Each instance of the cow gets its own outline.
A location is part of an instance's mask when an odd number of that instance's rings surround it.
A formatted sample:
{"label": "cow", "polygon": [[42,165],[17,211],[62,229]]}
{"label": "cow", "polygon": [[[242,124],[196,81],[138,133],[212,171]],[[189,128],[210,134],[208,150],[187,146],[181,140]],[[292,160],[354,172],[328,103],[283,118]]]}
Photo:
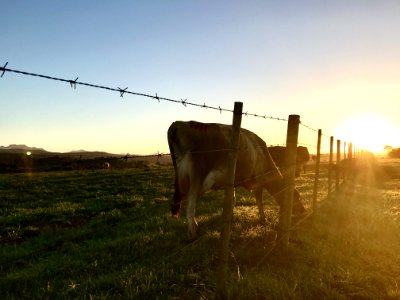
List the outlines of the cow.
{"label": "cow", "polygon": [[365,159],[353,158],[346,158],[341,160],[341,161],[332,167],[337,172],[339,172],[339,176],[342,175],[343,179],[343,183],[347,181],[353,181],[357,178],[359,180],[364,177],[365,178],[374,175],[379,174],[375,159],[374,157],[369,157]]}
{"label": "cow", "polygon": [[[171,208],[172,214],[178,218],[182,202],[186,204],[186,216],[188,224],[188,235],[190,239],[195,239],[198,226],[195,217],[195,208],[197,199],[210,190],[224,189],[227,167],[227,157],[231,146],[232,126],[215,123],[201,123],[193,121],[177,121],[172,123],[168,130],[168,142],[175,173],[173,201]],[[241,186],[254,192],[259,211],[260,220],[265,221],[262,199],[263,187],[274,197],[280,206],[284,200],[284,182],[283,177],[270,156],[264,141],[251,131],[244,129],[240,129],[239,145],[234,184],[235,188]],[[300,195],[294,188],[293,212],[302,214],[305,210],[299,199]]]}
{"label": "cow", "polygon": [[[297,151],[296,170],[295,175],[296,177],[300,176],[301,171],[302,169],[304,173],[306,172],[305,167],[310,158],[309,152],[307,147],[302,146],[298,146]],[[281,171],[281,173],[284,169],[285,165],[285,155],[286,147],[282,146],[269,146],[268,150],[273,160],[277,166]]]}

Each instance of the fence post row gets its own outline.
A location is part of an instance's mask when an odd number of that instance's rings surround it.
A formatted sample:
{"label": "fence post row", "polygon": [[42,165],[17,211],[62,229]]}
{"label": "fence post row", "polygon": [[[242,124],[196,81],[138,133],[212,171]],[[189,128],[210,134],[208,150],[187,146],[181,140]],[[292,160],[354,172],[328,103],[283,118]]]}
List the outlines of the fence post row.
{"label": "fence post row", "polygon": [[227,165],[226,182],[224,202],[222,216],[222,227],[220,236],[219,255],[219,259],[217,268],[216,281],[217,290],[219,295],[222,299],[228,298],[228,293],[226,275],[227,274],[229,250],[229,244],[232,220],[233,216],[233,210],[235,202],[234,187],[235,171],[239,145],[240,129],[241,125],[243,102],[235,102],[233,116],[231,144],[231,151],[229,151],[227,159]]}
{"label": "fence post row", "polygon": [[285,166],[283,174],[284,178],[284,189],[285,187],[284,196],[285,194],[284,200],[280,207],[278,241],[278,245],[283,256],[287,256],[289,245],[289,238],[290,234],[293,199],[295,178],[297,155],[297,148],[300,119],[300,115],[290,115],[288,122],[286,146],[285,161]]}
{"label": "fence post row", "polygon": [[313,199],[312,208],[314,215],[316,211],[318,191],[319,174],[320,168],[320,159],[321,143],[322,131],[320,128],[318,131],[317,150],[317,154],[315,168],[315,177],[314,182]]}

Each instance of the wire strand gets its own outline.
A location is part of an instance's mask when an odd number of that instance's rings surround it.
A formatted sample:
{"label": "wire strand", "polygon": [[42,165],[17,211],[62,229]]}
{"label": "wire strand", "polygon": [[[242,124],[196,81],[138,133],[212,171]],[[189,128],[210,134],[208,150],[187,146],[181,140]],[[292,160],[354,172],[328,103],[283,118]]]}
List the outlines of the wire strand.
{"label": "wire strand", "polygon": [[[186,99],[179,99],[181,100],[174,99],[158,96],[158,94],[152,95],[128,90],[128,88],[123,89],[119,88],[114,88],[106,86],[78,81],[79,76],[74,80],[45,75],[29,72],[11,69],[5,67],[8,65],[8,61],[3,67],[0,67],[1,76],[2,78],[5,72],[10,72],[23,75],[37,77],[46,79],[51,80],[69,83],[72,88],[76,89],[76,86],[79,85],[111,91],[120,93],[120,97],[122,97],[126,94],[130,94],[136,96],[144,97],[156,100],[159,102],[164,101],[180,104],[186,107],[187,105],[202,108],[214,110],[221,112],[228,112],[233,113],[233,110],[209,105],[191,102]],[[287,119],[278,117],[263,115],[252,113],[245,112],[241,115],[247,116],[251,116],[259,118],[282,121],[287,121]]]}

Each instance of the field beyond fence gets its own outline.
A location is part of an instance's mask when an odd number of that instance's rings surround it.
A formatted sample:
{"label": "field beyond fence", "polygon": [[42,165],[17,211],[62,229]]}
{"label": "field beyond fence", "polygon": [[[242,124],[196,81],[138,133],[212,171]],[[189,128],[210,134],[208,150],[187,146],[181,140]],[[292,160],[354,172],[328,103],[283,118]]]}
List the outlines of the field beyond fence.
{"label": "field beyond fence", "polygon": [[[198,203],[197,212],[200,228],[199,238],[193,242],[187,241],[185,218],[172,218],[170,212],[170,199],[173,192],[173,170],[171,166],[154,165],[137,168],[114,170],[79,171],[0,175],[1,236],[0,271],[0,293],[4,299],[82,298],[167,299],[209,299],[216,296],[215,279],[216,249],[218,244],[223,195],[223,191],[207,193]],[[326,198],[327,182],[327,171],[322,167],[318,205],[318,213],[312,218],[292,220],[295,225],[291,233],[289,261],[279,260],[279,253],[269,252],[274,247],[278,217],[278,206],[270,198],[265,197],[267,224],[260,224],[253,195],[241,189],[237,189],[232,236],[230,243],[229,276],[230,296],[239,299],[335,299],[346,298],[369,299],[396,299],[400,297],[400,196],[400,177],[390,176],[385,182],[347,183],[329,202]],[[310,207],[312,200],[314,173],[310,171],[295,180],[306,208]],[[384,165],[386,169],[396,170],[393,160]]]}

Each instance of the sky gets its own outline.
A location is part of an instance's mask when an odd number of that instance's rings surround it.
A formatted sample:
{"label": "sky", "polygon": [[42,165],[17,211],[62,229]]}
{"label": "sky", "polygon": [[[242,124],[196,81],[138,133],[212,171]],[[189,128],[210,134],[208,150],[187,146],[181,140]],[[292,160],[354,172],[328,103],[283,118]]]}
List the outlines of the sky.
{"label": "sky", "polygon": [[[173,99],[231,109],[237,101],[243,102],[243,112],[286,119],[293,113],[301,116],[299,144],[309,145],[310,152],[315,152],[318,128],[323,132],[322,149],[329,149],[329,136],[378,152],[385,145],[400,147],[400,119],[399,115],[400,85],[400,1],[341,0],[313,1],[224,1],[165,0],[145,1],[75,1],[21,1],[2,1],[0,13],[1,29],[0,66],[8,62],[7,68],[57,77],[106,86]],[[137,96],[80,86],[73,88],[67,83],[6,72],[0,80],[0,145],[23,144],[59,152],[78,150],[139,154],[168,153],[167,132],[169,125],[176,120],[192,120],[231,124],[232,114]],[[268,145],[285,144],[287,122],[243,115],[242,126],[261,136]]]}

